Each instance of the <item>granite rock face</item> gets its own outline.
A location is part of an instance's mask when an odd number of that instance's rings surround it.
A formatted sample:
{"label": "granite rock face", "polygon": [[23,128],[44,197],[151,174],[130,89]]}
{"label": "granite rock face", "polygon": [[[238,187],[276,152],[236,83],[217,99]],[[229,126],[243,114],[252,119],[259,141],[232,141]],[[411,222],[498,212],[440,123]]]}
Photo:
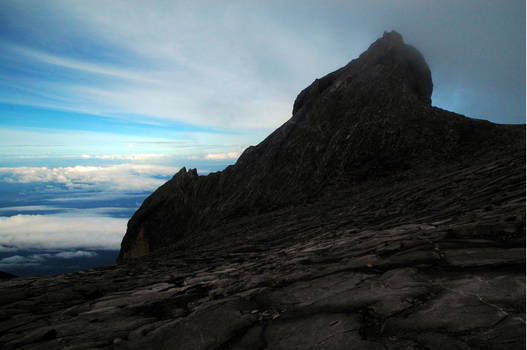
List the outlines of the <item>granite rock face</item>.
{"label": "granite rock face", "polygon": [[416,349],[525,349],[525,126],[496,125],[430,107],[431,75],[421,55],[392,31],[376,42],[359,59],[315,82],[297,97],[292,119],[257,146],[248,149],[233,167],[205,177],[185,168],[148,198],[130,222],[118,265],[65,275],[35,278],[16,278],[0,281],[0,348],[10,349]]}
{"label": "granite rock face", "polygon": [[472,161],[491,152],[515,152],[524,129],[493,124],[486,121],[471,119],[430,106],[433,85],[430,71],[422,55],[413,47],[405,44],[397,32],[389,32],[372,44],[368,50],[342,68],[315,81],[300,93],[294,104],[292,118],[256,146],[247,148],[237,162],[223,171],[200,177],[195,171],[183,169],[148,198],[130,220],[119,258],[120,262],[155,251],[188,237],[239,218],[318,200],[323,196],[330,196],[352,189],[365,182],[396,177],[412,177],[414,173],[441,165]]}

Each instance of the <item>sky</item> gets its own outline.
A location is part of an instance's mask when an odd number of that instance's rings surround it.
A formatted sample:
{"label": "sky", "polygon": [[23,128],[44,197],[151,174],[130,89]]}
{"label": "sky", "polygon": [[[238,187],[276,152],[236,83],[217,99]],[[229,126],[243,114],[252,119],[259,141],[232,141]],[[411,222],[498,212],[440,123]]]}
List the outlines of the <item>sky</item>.
{"label": "sky", "polygon": [[70,270],[83,266],[79,261],[108,261],[107,251],[118,251],[127,221],[146,196],[184,166],[196,168],[202,176],[233,163],[246,147],[258,143],[290,117],[295,96],[313,81],[353,60],[385,31],[396,30],[402,34],[406,42],[418,48],[430,65],[434,86],[431,104],[472,117],[499,123],[525,123],[525,1],[498,1],[474,0],[264,1],[97,1],[4,0],[0,2],[0,197],[0,269],[29,274],[50,262],[76,261]]}

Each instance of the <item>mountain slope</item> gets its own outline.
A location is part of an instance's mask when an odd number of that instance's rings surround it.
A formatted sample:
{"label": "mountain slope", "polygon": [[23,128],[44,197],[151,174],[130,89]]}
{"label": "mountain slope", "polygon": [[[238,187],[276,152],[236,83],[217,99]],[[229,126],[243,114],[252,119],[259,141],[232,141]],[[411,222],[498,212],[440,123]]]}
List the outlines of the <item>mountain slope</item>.
{"label": "mountain slope", "polygon": [[292,118],[256,146],[247,148],[235,164],[221,172],[199,177],[196,171],[183,169],[151,195],[129,221],[118,261],[123,262],[135,257],[146,255],[186,237],[228,222],[233,219],[317,200],[320,196],[334,195],[351,189],[364,181],[397,177],[408,177],[427,169],[458,163],[470,163],[490,154],[510,153],[522,150],[522,129],[468,118],[431,106],[432,83],[430,70],[421,54],[414,48],[406,44],[397,32],[389,32],[372,44],[367,51],[344,67],[315,81],[300,93],[294,104]]}

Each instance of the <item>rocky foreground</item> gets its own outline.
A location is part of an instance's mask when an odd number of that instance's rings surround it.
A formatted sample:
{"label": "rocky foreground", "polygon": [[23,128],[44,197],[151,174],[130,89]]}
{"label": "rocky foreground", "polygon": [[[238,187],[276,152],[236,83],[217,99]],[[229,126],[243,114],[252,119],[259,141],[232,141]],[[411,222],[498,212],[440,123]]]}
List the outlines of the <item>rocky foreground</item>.
{"label": "rocky foreground", "polygon": [[429,68],[417,50],[405,44],[398,33],[387,33],[358,58],[303,90],[295,102],[292,119],[257,146],[248,148],[233,167],[205,177],[185,168],[148,198],[129,222],[118,265],[45,278],[17,278],[0,281],[0,348],[7,349],[338,349],[525,349],[525,125],[499,125],[462,116],[430,106],[432,83]]}
{"label": "rocky foreground", "polygon": [[234,222],[221,229],[221,239],[210,239],[220,233],[212,231],[199,240],[186,240],[174,249],[127,264],[44,278],[19,278],[0,282],[0,344],[7,349],[322,349],[525,349],[525,171],[523,155],[515,155],[483,165],[445,169],[444,174],[414,179],[403,184],[387,183],[379,187],[357,189],[364,201],[350,201],[351,193],[316,203]]}

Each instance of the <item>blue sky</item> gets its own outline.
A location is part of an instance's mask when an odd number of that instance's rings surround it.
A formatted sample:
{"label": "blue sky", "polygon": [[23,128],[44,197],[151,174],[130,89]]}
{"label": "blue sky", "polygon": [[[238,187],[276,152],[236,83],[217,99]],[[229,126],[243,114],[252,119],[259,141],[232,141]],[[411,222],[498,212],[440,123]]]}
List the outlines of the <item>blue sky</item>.
{"label": "blue sky", "polygon": [[525,2],[514,0],[503,2],[480,0],[450,1],[413,0],[327,1],[87,1],[16,1],[0,1],[0,191],[0,270],[15,266],[35,266],[65,256],[88,260],[105,254],[74,253],[91,249],[117,250],[128,218],[147,195],[183,166],[196,167],[201,175],[231,165],[247,146],[256,144],[290,117],[295,96],[311,82],[353,60],[386,30],[396,30],[423,53],[432,71],[434,84],[433,105],[463,114],[500,123],[525,123]]}
{"label": "blue sky", "polygon": [[[297,93],[315,79],[343,65],[360,54],[385,30],[395,29],[401,32],[407,41],[421,50],[431,66],[435,88],[433,98],[434,105],[475,117],[506,123],[523,123],[525,118],[525,3],[521,1],[494,2],[490,1],[400,1],[258,2],[232,1],[225,3],[190,1],[7,1],[0,3],[0,145],[8,154],[26,153],[40,154],[57,155],[156,153],[202,157],[212,153],[237,154],[250,144],[255,144],[290,117],[292,104]],[[84,133],[82,145],[63,134]],[[185,145],[178,148],[175,141]]]}

